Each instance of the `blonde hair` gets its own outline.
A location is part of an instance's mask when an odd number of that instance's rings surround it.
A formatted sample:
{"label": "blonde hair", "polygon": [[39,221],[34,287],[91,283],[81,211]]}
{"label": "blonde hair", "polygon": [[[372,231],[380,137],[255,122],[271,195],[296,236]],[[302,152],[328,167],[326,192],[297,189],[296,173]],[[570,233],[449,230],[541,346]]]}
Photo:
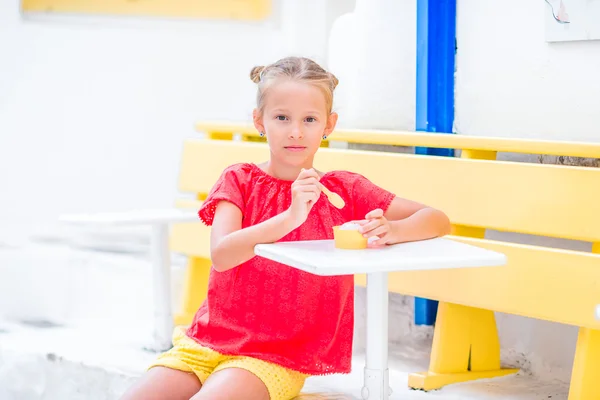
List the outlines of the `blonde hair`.
{"label": "blonde hair", "polygon": [[257,66],[253,68],[250,73],[250,79],[258,85],[257,98],[257,107],[262,114],[264,107],[264,101],[268,90],[274,81],[282,78],[290,80],[296,80],[312,84],[321,90],[325,98],[327,107],[328,114],[331,113],[333,104],[333,93],[339,82],[337,78],[331,73],[327,71],[311,59],[299,57],[288,57],[279,60],[272,64],[265,66]]}

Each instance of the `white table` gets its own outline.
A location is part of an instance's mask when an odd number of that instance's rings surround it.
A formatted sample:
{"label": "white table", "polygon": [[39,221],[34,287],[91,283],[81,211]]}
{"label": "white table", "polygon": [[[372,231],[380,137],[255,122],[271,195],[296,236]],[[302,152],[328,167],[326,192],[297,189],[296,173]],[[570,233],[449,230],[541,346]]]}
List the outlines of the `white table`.
{"label": "white table", "polygon": [[150,350],[159,352],[169,349],[171,345],[171,339],[174,326],[171,304],[171,269],[168,242],[169,225],[178,222],[197,222],[199,219],[196,211],[179,209],[149,209],[122,212],[108,213],[78,214],[60,216],[60,222],[79,225],[100,225],[117,226],[150,225],[152,229],[151,238],[151,258],[153,278],[154,312],[154,328],[152,342],[146,347]]}
{"label": "white table", "polygon": [[429,240],[361,250],[343,250],[334,248],[334,240],[289,242],[270,244],[260,244],[255,247],[255,254],[313,274],[327,276],[367,273],[367,321],[366,365],[364,371],[363,399],[387,400],[391,392],[389,385],[388,354],[388,273],[394,271],[406,271],[456,268],[500,266],[506,264],[506,258],[503,254],[444,238],[438,238]]}

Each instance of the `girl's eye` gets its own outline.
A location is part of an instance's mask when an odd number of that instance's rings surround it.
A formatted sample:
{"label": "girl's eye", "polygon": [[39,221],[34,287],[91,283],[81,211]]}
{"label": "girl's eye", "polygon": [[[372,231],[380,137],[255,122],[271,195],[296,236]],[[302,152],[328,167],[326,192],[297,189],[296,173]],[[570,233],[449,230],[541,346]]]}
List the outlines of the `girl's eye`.
{"label": "girl's eye", "polygon": [[311,123],[316,121],[317,120],[313,117],[307,117],[306,120],[307,122]]}
{"label": "girl's eye", "polygon": [[283,115],[280,115],[275,118],[281,121],[285,121],[287,118],[287,117]]}

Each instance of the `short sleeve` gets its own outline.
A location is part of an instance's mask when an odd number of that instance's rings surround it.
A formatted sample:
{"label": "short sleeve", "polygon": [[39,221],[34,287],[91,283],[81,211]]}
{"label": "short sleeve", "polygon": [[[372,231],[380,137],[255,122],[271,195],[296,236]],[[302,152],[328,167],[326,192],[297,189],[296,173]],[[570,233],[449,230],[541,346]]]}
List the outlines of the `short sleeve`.
{"label": "short sleeve", "polygon": [[359,174],[355,174],[356,176],[353,183],[352,197],[353,203],[353,219],[357,220],[364,219],[366,214],[375,209],[381,209],[386,212],[396,195],[378,186],[365,177]]}
{"label": "short sleeve", "polygon": [[199,217],[206,225],[211,226],[213,221],[216,209],[220,201],[227,201],[235,205],[244,213],[245,209],[245,205],[244,196],[247,177],[243,170],[242,165],[236,164],[225,169],[209,193],[198,212]]}

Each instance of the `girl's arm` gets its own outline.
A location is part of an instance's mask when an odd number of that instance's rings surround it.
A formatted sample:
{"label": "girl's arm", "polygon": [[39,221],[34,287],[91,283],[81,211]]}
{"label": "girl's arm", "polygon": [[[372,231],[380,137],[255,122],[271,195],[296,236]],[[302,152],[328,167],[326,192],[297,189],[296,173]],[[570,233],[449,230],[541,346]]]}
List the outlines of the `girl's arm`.
{"label": "girl's arm", "polygon": [[446,214],[439,210],[429,207],[424,207],[413,214],[403,219],[390,221],[391,237],[391,243],[397,243],[415,241],[433,238],[443,236],[450,233],[450,222]]}
{"label": "girl's arm", "polygon": [[319,198],[320,194],[320,189],[317,183],[320,176],[312,169],[302,171],[291,187],[292,198],[290,207],[284,212],[258,224],[242,229],[242,211],[235,205],[227,201],[222,201],[217,204],[211,230],[211,259],[215,270],[222,272],[233,268],[255,257],[254,248],[257,244],[276,242],[301,225],[305,222],[312,208]]}
{"label": "girl's arm", "polygon": [[211,261],[215,270],[222,272],[233,268],[255,257],[254,248],[259,243],[274,243],[296,228],[296,224],[287,211],[261,223],[242,229],[242,211],[235,205],[226,201],[221,201],[217,205],[211,231]]}
{"label": "girl's arm", "polygon": [[423,240],[446,235],[450,233],[450,222],[446,214],[441,211],[416,202],[405,199],[399,197],[395,197],[385,213],[379,209],[374,210],[367,214],[362,228],[360,233],[365,233],[367,237],[376,236],[381,238],[374,243],[380,245]]}
{"label": "girl's arm", "polygon": [[395,197],[390,206],[384,215],[390,222],[393,237],[395,242],[406,242],[427,239],[446,235],[450,233],[450,221],[444,212],[419,203],[398,197]]}

